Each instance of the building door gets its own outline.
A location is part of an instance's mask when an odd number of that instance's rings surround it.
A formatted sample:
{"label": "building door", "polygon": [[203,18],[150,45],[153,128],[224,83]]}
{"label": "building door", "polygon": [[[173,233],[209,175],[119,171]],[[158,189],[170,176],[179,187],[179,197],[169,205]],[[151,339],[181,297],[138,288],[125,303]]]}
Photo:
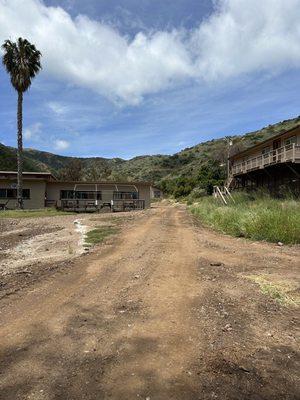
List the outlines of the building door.
{"label": "building door", "polygon": [[281,139],[276,139],[278,140],[273,141],[273,162],[277,162],[280,161],[281,154],[280,156],[279,151],[278,149],[281,147]]}

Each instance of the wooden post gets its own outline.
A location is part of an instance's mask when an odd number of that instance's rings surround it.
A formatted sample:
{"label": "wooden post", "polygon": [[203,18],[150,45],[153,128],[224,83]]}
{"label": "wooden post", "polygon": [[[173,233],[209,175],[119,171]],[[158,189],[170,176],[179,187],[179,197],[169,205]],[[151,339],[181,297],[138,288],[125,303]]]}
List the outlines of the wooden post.
{"label": "wooden post", "polygon": [[292,161],[295,162],[295,143],[293,143],[292,146],[292,153],[293,153],[292,157]]}
{"label": "wooden post", "polygon": [[217,187],[217,191],[218,193],[225,205],[227,205],[226,199],[225,198],[222,193],[219,187],[217,185],[216,189]]}
{"label": "wooden post", "polygon": [[235,202],[235,201],[228,188],[225,186],[224,189],[227,194],[233,202],[234,204]]}

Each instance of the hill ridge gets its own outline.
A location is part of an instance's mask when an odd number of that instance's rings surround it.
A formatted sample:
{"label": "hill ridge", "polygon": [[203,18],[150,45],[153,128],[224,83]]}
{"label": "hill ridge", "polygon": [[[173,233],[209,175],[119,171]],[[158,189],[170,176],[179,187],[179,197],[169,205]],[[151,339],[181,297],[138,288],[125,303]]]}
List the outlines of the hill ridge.
{"label": "hill ridge", "polygon": [[[227,155],[227,139],[223,137],[209,140],[184,149],[172,155],[144,155],[136,156],[128,160],[117,157],[112,158],[98,157],[92,157],[86,158],[82,157],[57,155],[46,151],[41,151],[34,149],[24,149],[24,170],[31,171],[49,171],[60,178],[75,177],[84,180],[92,179],[127,180],[147,180],[162,188],[167,192],[172,193],[176,192],[176,187],[185,187],[187,192],[202,186],[224,181],[225,173],[225,166]],[[227,135],[233,142],[232,151],[240,151],[277,134],[292,128],[300,124],[300,115],[298,117],[282,121],[275,124],[266,126],[259,130],[237,135]],[[16,170],[16,149],[0,144],[0,170]]]}

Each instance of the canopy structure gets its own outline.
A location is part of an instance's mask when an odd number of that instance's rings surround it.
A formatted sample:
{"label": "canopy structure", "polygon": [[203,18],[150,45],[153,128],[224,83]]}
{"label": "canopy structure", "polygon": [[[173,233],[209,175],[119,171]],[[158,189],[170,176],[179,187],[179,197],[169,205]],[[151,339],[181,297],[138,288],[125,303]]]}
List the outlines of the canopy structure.
{"label": "canopy structure", "polygon": [[67,197],[62,199],[62,204],[63,208],[90,209],[94,208],[99,209],[107,207],[114,211],[118,210],[133,209],[143,209],[145,205],[143,200],[139,200],[139,191],[137,185],[130,183],[106,183],[76,182],[71,190],[63,191],[63,195]]}

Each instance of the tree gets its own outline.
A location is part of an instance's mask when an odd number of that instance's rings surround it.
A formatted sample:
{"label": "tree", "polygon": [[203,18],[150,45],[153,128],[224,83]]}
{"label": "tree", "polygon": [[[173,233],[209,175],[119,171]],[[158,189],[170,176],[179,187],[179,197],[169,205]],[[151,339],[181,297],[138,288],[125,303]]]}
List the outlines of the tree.
{"label": "tree", "polygon": [[107,180],[110,175],[111,175],[112,171],[106,163],[105,161],[99,160],[93,160],[87,167],[84,171],[84,179],[92,181]]}
{"label": "tree", "polygon": [[2,46],[4,53],[2,61],[4,66],[10,77],[12,85],[18,93],[17,118],[17,168],[18,172],[17,177],[17,200],[18,208],[23,209],[23,179],[22,175],[23,171],[23,139],[22,135],[23,115],[23,93],[27,91],[32,83],[32,79],[36,76],[41,69],[41,53],[37,50],[35,46],[25,39],[19,38],[16,43],[9,40],[6,40]]}
{"label": "tree", "polygon": [[79,159],[74,158],[60,171],[59,175],[59,179],[63,180],[72,181],[81,181],[82,179],[82,175],[83,165],[81,160]]}

